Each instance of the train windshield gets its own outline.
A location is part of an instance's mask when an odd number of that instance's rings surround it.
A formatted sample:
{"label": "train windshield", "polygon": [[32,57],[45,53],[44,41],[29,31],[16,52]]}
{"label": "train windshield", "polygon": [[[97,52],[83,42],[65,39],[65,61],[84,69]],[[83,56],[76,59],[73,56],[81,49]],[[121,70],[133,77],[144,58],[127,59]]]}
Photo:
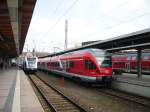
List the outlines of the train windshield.
{"label": "train windshield", "polygon": [[103,50],[97,49],[93,49],[95,50],[91,50],[91,52],[94,56],[95,58],[96,56],[97,61],[100,66],[101,67],[105,68],[106,67],[111,67],[112,65],[111,58],[111,54]]}
{"label": "train windshield", "polygon": [[106,56],[105,54],[103,61],[102,61],[100,66],[103,67],[112,67],[112,65],[111,56],[107,54]]}
{"label": "train windshield", "polygon": [[36,60],[36,58],[27,58],[28,64],[33,65],[31,64],[35,64]]}

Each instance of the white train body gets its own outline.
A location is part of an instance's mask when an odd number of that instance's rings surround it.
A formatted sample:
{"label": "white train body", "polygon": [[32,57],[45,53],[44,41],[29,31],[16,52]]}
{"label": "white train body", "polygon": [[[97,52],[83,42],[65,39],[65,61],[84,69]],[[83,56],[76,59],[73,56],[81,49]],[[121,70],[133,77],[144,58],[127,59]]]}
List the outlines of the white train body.
{"label": "white train body", "polygon": [[27,56],[25,58],[24,67],[23,67],[25,72],[28,73],[35,73],[37,71],[37,67],[38,59],[37,57],[30,54],[31,55],[27,54]]}

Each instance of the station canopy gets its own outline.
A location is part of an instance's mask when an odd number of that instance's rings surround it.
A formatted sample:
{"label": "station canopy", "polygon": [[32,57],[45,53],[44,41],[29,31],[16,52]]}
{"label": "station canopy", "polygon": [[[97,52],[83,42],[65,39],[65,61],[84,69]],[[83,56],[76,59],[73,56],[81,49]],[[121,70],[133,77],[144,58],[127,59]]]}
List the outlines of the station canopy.
{"label": "station canopy", "polygon": [[22,52],[25,40],[30,23],[33,12],[35,6],[36,0],[0,0],[0,57],[15,57],[17,56]]}

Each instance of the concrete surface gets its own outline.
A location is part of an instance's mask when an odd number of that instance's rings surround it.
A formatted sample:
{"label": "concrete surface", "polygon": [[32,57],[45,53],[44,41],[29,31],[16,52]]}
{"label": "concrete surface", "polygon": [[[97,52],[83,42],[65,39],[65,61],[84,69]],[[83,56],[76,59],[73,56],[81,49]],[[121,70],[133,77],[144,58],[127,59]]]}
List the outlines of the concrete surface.
{"label": "concrete surface", "polygon": [[150,75],[142,75],[142,77],[138,78],[136,74],[125,73],[121,75],[116,75],[115,77],[115,81],[113,81],[112,86],[113,88],[121,90],[127,92],[135,94],[141,96],[145,97],[150,98]]}
{"label": "concrete surface", "polygon": [[13,68],[14,69],[0,70],[0,112],[44,112],[44,111],[38,99],[33,90],[27,77],[22,70],[20,70]]}

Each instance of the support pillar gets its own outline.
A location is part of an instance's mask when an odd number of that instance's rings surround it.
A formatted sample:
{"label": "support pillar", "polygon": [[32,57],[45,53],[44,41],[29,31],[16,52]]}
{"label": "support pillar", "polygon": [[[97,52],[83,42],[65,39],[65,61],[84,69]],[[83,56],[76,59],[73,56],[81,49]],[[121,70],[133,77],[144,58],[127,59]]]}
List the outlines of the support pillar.
{"label": "support pillar", "polygon": [[142,76],[141,72],[142,72],[141,68],[141,64],[142,54],[141,49],[138,49],[137,52],[137,74],[139,78]]}

